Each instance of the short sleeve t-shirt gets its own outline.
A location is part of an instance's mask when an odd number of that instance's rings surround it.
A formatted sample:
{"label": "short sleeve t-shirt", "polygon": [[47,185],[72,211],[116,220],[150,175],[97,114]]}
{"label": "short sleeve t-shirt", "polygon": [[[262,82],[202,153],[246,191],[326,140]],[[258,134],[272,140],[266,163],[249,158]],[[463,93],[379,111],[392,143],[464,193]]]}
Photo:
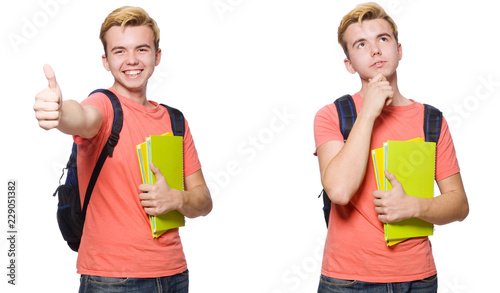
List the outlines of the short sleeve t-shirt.
{"label": "short sleeve t-shirt", "polygon": [[[112,89],[121,102],[124,119],[119,141],[114,150],[113,156],[108,158],[103,167],[96,184],[88,207],[82,240],[78,254],[77,273],[110,277],[132,277],[139,278],[169,276],[185,271],[187,266],[178,229],[172,229],[158,238],[152,238],[148,215],[140,204],[138,187],[142,182],[136,150],[136,145],[141,144],[149,135],[159,135],[171,131],[170,118],[167,109],[152,100],[153,108],[148,108],[118,94]],[[82,102],[82,105],[91,105],[97,107],[103,114],[103,123],[97,135],[91,139],[84,139],[75,135],[74,139],[78,146],[78,167],[81,202],[83,200],[90,176],[100,153],[109,136],[114,115],[112,106],[108,98],[103,93],[95,93]],[[184,139],[184,177],[188,176],[199,170],[201,167],[188,124],[186,123],[186,129]]]}
{"label": "short sleeve t-shirt", "polygon": [[[372,192],[377,189],[374,173],[367,171],[364,179],[358,190],[347,205],[343,206],[334,204],[331,211],[322,267],[322,274],[328,277],[369,282],[406,282],[425,278],[436,274],[431,244],[428,237],[410,239],[396,245],[388,247],[385,242],[383,224],[378,219],[374,209]],[[411,100],[412,104],[405,106],[386,106],[376,120],[373,127],[370,149],[381,148],[386,140],[407,140],[418,137],[424,137],[423,125],[424,105]],[[439,181],[460,172],[452,139],[445,119],[443,119],[441,134],[436,151],[436,172],[435,179]],[[326,142],[333,141],[343,141],[343,137],[339,129],[338,116],[335,104],[330,104],[319,110],[315,116],[314,127],[316,149]],[[353,96],[358,114],[363,102],[363,99],[358,92]],[[370,156],[366,170],[373,170],[373,162]]]}

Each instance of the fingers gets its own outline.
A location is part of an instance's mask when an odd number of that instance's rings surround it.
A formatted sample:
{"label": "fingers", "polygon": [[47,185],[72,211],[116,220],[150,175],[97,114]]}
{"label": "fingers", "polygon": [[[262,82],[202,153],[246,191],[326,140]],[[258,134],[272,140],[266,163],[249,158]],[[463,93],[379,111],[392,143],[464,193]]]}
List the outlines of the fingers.
{"label": "fingers", "polygon": [[378,92],[386,97],[392,97],[394,93],[392,87],[386,77],[380,73],[369,79],[368,86],[369,90],[373,91]]}
{"label": "fingers", "polygon": [[383,195],[383,191],[379,190],[375,190],[372,194],[373,197],[375,197],[375,199],[381,199]]}
{"label": "fingers", "polygon": [[58,85],[56,79],[55,74],[52,68],[49,64],[45,64],[43,68],[44,72],[49,84],[49,88],[55,90],[56,90]]}
{"label": "fingers", "polygon": [[46,64],[43,68],[45,76],[48,82],[48,87],[44,90],[36,95],[35,99],[35,103],[33,107],[35,112],[35,116],[39,123],[40,127],[46,130],[57,128],[59,124],[61,116],[62,96],[58,84],[56,80],[54,71],[50,65]]}
{"label": "fingers", "polygon": [[391,173],[386,169],[384,172],[385,176],[389,181],[390,182],[392,187],[394,188],[396,185],[400,185],[400,183],[397,179],[396,176]]}
{"label": "fingers", "polygon": [[150,202],[158,199],[159,193],[166,188],[168,189],[168,185],[163,175],[158,167],[157,167],[151,162],[150,167],[156,179],[156,184],[141,184],[138,188],[142,193],[138,194],[141,201],[147,200],[149,202],[144,206],[148,206]]}
{"label": "fingers", "polygon": [[[151,170],[153,173],[156,179],[156,183],[158,183],[160,181],[165,181],[166,183],[166,180],[164,176],[158,167],[156,167],[152,162],[150,165]],[[168,187],[168,184],[167,185]]]}
{"label": "fingers", "polygon": [[376,74],[373,78],[369,79],[369,82],[374,82],[387,81],[386,77],[381,73]]}
{"label": "fingers", "polygon": [[35,103],[33,107],[35,112],[35,116],[39,123],[39,126],[44,129],[47,130],[58,127],[60,119],[60,109],[61,105],[60,103],[60,99],[56,93],[48,88],[38,94],[35,98]]}
{"label": "fingers", "polygon": [[150,163],[150,167],[152,172],[156,174],[156,173],[160,173],[161,175],[160,169],[153,164],[155,163]]}
{"label": "fingers", "polygon": [[368,85],[371,91],[372,90],[378,96],[384,100],[384,105],[387,106],[391,104],[393,99],[394,93],[393,89],[386,77],[380,73],[369,80],[369,84]]}

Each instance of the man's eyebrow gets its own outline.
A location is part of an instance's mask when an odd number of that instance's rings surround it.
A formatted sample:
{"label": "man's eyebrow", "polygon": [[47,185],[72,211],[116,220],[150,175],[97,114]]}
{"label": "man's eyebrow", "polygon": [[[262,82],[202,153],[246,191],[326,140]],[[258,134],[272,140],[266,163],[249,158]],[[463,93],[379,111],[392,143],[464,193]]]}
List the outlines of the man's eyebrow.
{"label": "man's eyebrow", "polygon": [[392,38],[392,36],[388,33],[382,33],[378,35],[377,34],[377,39],[382,38],[380,37],[385,37]]}
{"label": "man's eyebrow", "polygon": [[123,46],[116,46],[110,49],[112,50],[109,51],[122,50],[126,48]]}
{"label": "man's eyebrow", "polygon": [[366,40],[365,38],[362,38],[355,40],[352,45],[352,48],[354,48],[356,44],[361,42],[365,42]]}
{"label": "man's eyebrow", "polygon": [[144,44],[136,46],[136,48],[150,48],[152,47],[148,44]]}
{"label": "man's eyebrow", "polygon": [[[112,48],[111,51],[120,50],[126,50],[126,47],[122,46],[116,46]],[[136,50],[138,48],[150,48],[151,50],[151,46],[148,44],[143,44],[136,46]]]}
{"label": "man's eyebrow", "polygon": [[[383,32],[385,33],[382,33],[376,36],[376,39],[381,39],[379,38],[385,37],[392,38],[392,37],[389,33]],[[354,48],[356,44],[361,42],[365,42],[366,40],[365,38],[362,38],[355,40],[352,45],[353,49]]]}

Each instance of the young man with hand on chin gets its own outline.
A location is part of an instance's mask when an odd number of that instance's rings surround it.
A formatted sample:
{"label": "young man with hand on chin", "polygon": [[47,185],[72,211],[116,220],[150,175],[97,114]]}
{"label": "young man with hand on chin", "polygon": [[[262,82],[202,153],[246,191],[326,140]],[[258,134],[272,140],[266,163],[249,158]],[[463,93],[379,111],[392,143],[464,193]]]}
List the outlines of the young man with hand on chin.
{"label": "young man with hand on chin", "polygon": [[442,195],[431,198],[419,198],[406,195],[397,178],[386,170],[386,175],[394,189],[388,191],[378,191],[373,172],[373,163],[369,151],[381,147],[386,140],[406,140],[423,136],[424,105],[403,96],[399,91],[396,70],[402,57],[402,46],[398,43],[397,26],[377,3],[360,4],[342,19],[338,31],[338,40],[347,56],[343,63],[350,74],[358,73],[361,80],[361,90],[353,96],[357,113],[357,118],[345,144],[339,128],[338,114],[334,104],[321,108],[316,115],[314,125],[316,148],[319,164],[322,184],[332,202],[332,207],[324,253],[321,277],[318,292],[393,292],[437,292],[437,274],[428,237],[412,238],[393,246],[386,246],[383,224],[415,217],[431,223],[441,225],[465,219],[468,214],[468,203],[462,182],[452,139],[446,122],[443,118],[440,138],[436,148],[436,180]]}
{"label": "young man with hand on chin", "polygon": [[[100,37],[106,53],[102,56],[103,66],[114,76],[114,83],[110,90],[119,98],[123,111],[124,120],[119,140],[112,157],[108,158],[99,176],[87,212],[83,235],[78,254],[77,271],[82,275],[80,292],[106,292],[111,288],[117,292],[168,292],[188,292],[188,271],[178,229],[171,229],[158,238],[152,238],[148,215],[159,215],[175,210],[190,218],[208,215],[212,207],[212,200],[201,170],[201,166],[189,127],[185,121],[185,134],[183,139],[185,191],[171,189],[159,169],[152,165],[152,169],[157,179],[157,184],[142,184],[135,146],[151,135],[159,135],[172,130],[167,109],[146,97],[148,80],[161,59],[162,52],[159,46],[159,30],[155,22],[143,9],[136,7],[122,7],[112,12],[102,23]],[[34,108],[40,127],[46,130],[56,128],[66,134],[72,135],[78,146],[78,164],[80,193],[82,202],[91,173],[101,150],[110,134],[113,117],[113,108],[107,97],[101,93],[95,93],[80,103],[73,100],[64,100],[53,70],[49,65],[45,65],[44,70],[49,86],[37,95]]]}

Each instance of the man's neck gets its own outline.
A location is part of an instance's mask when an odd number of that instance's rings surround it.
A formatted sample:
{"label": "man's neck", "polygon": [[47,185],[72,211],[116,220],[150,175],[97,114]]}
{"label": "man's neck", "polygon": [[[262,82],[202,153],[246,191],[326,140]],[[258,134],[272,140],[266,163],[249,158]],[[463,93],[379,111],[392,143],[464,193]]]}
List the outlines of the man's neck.
{"label": "man's neck", "polygon": [[139,104],[149,108],[154,107],[147,99],[146,94],[146,89],[148,88],[144,87],[143,88],[138,90],[130,89],[125,88],[119,84],[115,83],[112,88],[119,94]]}

